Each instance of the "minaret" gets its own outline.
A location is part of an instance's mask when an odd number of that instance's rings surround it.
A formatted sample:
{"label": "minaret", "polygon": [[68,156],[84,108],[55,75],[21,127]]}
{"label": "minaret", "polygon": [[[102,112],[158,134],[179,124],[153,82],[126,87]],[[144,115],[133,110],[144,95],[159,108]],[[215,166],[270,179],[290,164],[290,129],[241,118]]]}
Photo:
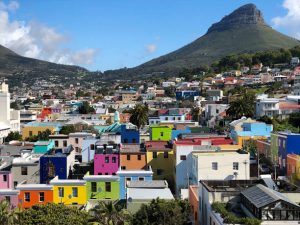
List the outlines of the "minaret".
{"label": "minaret", "polygon": [[8,86],[4,81],[0,86],[0,121],[6,123],[4,124],[10,125],[10,94],[8,90]]}

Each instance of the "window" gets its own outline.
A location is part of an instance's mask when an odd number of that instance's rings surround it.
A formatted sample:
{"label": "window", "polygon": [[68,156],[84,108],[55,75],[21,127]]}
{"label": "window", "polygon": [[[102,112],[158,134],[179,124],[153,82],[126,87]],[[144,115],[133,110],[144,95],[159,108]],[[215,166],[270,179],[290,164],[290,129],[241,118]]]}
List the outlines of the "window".
{"label": "window", "polygon": [[26,202],[30,202],[30,192],[25,192],[24,197],[24,201]]}
{"label": "window", "polygon": [[126,166],[121,166],[122,171],[123,170],[126,170]]}
{"label": "window", "polygon": [[59,143],[58,141],[55,141],[55,147],[58,147]]}
{"label": "window", "polygon": [[23,166],[21,168],[21,175],[28,175],[28,168]]}
{"label": "window", "polygon": [[168,117],[165,117],[165,120],[168,121]]}
{"label": "window", "polygon": [[14,187],[15,189],[18,184],[18,182],[16,181],[14,181]]}
{"label": "window", "polygon": [[98,173],[98,175],[102,175],[102,173]]}
{"label": "window", "polygon": [[157,152],[153,152],[152,156],[153,154],[153,158],[157,158]]}
{"label": "window", "polygon": [[181,119],[181,117],[178,117],[179,122]]}
{"label": "window", "polygon": [[78,188],[76,187],[72,187],[72,197],[78,197]]}
{"label": "window", "polygon": [[79,142],[78,138],[75,138],[75,143],[78,144]]}
{"label": "window", "polygon": [[10,196],[5,196],[5,200],[9,203],[11,202],[11,200]]}
{"label": "window", "polygon": [[59,187],[58,189],[59,193],[58,193],[60,198],[63,198],[64,196],[64,188],[63,187]]}
{"label": "window", "polygon": [[91,182],[91,192],[97,192],[97,183],[95,182]]}
{"label": "window", "polygon": [[131,179],[130,177],[126,177],[125,179],[126,183],[125,181],[125,187],[126,187],[128,182],[132,180]]}
{"label": "window", "polygon": [[112,163],[116,163],[116,157],[112,157]]}
{"label": "window", "polygon": [[139,181],[144,181],[144,177],[139,177]]}
{"label": "window", "polygon": [[65,139],[63,142],[63,147],[67,147],[67,141]]}
{"label": "window", "polygon": [[95,150],[95,145],[93,144],[91,144],[90,147],[91,150]]}
{"label": "window", "polygon": [[29,136],[33,136],[33,132],[31,131],[29,131]]}
{"label": "window", "polygon": [[186,155],[180,155],[180,160],[186,160]]}
{"label": "window", "polygon": [[3,181],[6,182],[7,180],[7,175],[5,173],[3,176]]}
{"label": "window", "polygon": [[233,170],[239,170],[239,163],[237,162],[233,162]]}
{"label": "window", "polygon": [[108,172],[106,172],[105,175],[108,175]]}
{"label": "window", "polygon": [[111,183],[109,182],[105,182],[105,188],[106,192],[111,192]]}
{"label": "window", "polygon": [[124,143],[128,143],[128,139],[125,138],[124,141]]}
{"label": "window", "polygon": [[134,137],[132,140],[132,143],[136,143],[136,139]]}
{"label": "window", "polygon": [[131,157],[128,153],[127,158],[128,162],[131,158]]}
{"label": "window", "polygon": [[160,176],[163,174],[163,170],[161,169],[157,169],[157,175]]}
{"label": "window", "polygon": [[109,163],[109,157],[105,157],[105,163]]}
{"label": "window", "polygon": [[164,132],[160,132],[160,136],[163,137],[164,136]]}
{"label": "window", "polygon": [[137,155],[137,159],[140,160],[141,160],[141,155]]}
{"label": "window", "polygon": [[216,162],[212,162],[212,170],[218,170],[218,163]]}
{"label": "window", "polygon": [[45,193],[43,192],[39,192],[39,200],[40,202],[44,202],[45,198]]}
{"label": "window", "polygon": [[168,152],[165,151],[164,154],[164,158],[168,158]]}

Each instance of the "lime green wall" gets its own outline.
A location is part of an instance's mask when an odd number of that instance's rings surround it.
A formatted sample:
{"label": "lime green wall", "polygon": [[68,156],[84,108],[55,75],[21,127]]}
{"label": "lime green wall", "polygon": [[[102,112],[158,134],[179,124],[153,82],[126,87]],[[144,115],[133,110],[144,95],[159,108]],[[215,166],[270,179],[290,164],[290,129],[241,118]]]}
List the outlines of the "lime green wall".
{"label": "lime green wall", "polygon": [[172,136],[172,129],[169,127],[154,126],[152,127],[151,128],[151,140],[160,140],[167,141],[171,140]]}
{"label": "lime green wall", "polygon": [[[86,184],[87,192],[87,199],[107,199],[118,200],[120,191],[119,189],[120,185],[119,186],[119,181],[97,181],[92,181],[88,180]],[[107,192],[105,189],[105,182],[110,182],[111,184],[111,192]],[[96,182],[97,185],[96,192],[92,192],[91,185],[92,182]],[[101,192],[98,191],[99,188],[101,188]]]}

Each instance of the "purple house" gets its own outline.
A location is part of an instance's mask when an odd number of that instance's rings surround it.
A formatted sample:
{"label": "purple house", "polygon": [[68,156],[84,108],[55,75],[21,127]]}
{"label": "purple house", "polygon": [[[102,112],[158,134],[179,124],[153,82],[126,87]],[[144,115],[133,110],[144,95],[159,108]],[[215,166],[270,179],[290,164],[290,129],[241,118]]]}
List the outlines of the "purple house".
{"label": "purple house", "polygon": [[10,171],[0,171],[0,189],[6,189],[13,188],[13,186],[12,175]]}
{"label": "purple house", "polygon": [[9,202],[12,208],[14,208],[18,206],[18,198],[19,192],[18,190],[10,189],[0,189],[0,201],[5,200]]}
{"label": "purple house", "polygon": [[100,142],[96,142],[95,146],[94,165],[94,175],[115,175],[119,168],[119,157],[120,145],[118,144],[112,144],[110,143],[104,144]]}

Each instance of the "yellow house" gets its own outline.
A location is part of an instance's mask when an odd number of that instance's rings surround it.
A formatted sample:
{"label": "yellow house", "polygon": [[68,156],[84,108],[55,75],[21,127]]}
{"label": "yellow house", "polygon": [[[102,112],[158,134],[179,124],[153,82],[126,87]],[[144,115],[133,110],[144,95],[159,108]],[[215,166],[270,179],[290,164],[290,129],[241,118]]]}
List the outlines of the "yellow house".
{"label": "yellow house", "polygon": [[46,122],[38,122],[34,121],[34,122],[27,123],[21,130],[23,138],[24,139],[25,139],[32,136],[36,136],[45,131],[48,129],[51,131],[51,134],[55,134],[59,132],[61,128],[61,125],[56,123]]}
{"label": "yellow house", "polygon": [[237,139],[237,145],[243,146],[245,142],[249,141],[250,140],[265,140],[268,138],[265,136],[239,136],[238,134]]}
{"label": "yellow house", "polygon": [[175,157],[172,145],[167,141],[149,141],[147,142],[146,143],[147,165],[152,167],[153,173],[153,179],[156,180],[167,180],[168,184],[171,189],[174,187],[174,182],[175,184],[174,177],[175,172],[174,165]]}
{"label": "yellow house", "polygon": [[53,185],[53,203],[59,204],[70,205],[84,205],[87,203],[86,182],[85,180],[60,180],[57,176],[49,182],[51,183],[49,184]]}

